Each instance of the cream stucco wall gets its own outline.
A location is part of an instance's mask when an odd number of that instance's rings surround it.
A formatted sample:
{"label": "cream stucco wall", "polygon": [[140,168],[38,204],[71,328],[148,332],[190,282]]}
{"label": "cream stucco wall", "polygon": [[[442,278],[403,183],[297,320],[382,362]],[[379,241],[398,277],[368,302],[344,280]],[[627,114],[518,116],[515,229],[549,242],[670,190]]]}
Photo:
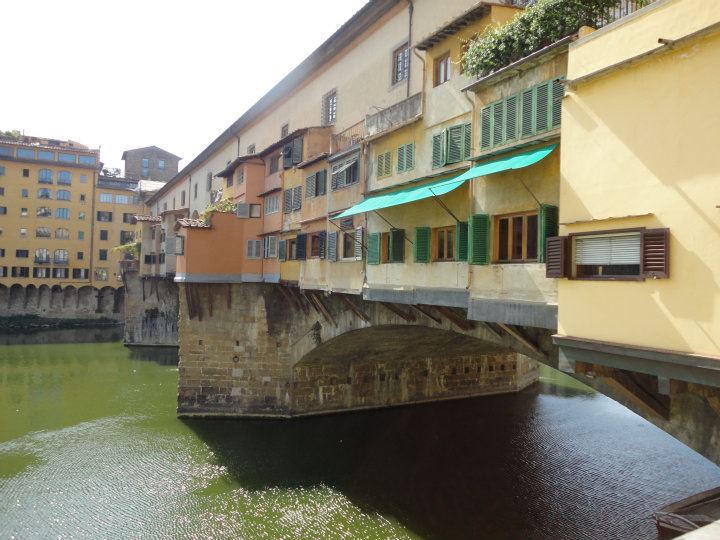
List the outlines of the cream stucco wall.
{"label": "cream stucco wall", "polygon": [[[720,215],[718,193],[720,170],[717,135],[720,130],[720,111],[710,99],[720,86],[720,35],[716,32],[636,63],[629,69],[620,69],[576,87],[563,101],[560,217],[563,234],[630,227],[667,227],[670,231],[670,279],[614,282],[559,279],[559,333],[576,337],[710,355],[720,355]],[[572,79],[658,46],[658,37],[677,39],[695,30],[720,22],[720,3],[701,0],[661,0],[637,16],[582,40],[570,49],[568,78]]]}

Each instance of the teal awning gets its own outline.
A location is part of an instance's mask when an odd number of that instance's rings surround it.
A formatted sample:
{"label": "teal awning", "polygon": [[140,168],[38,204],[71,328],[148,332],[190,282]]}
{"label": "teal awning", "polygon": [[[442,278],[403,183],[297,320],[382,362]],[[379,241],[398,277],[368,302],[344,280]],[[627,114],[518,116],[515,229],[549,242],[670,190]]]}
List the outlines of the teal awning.
{"label": "teal awning", "polygon": [[451,179],[446,179],[389,193],[368,198],[338,215],[332,218],[336,219],[417,201],[435,196],[440,196],[450,192],[462,185],[467,180],[504,171],[523,168],[534,164],[542,160],[556,148],[557,144],[548,146],[482,163]]}

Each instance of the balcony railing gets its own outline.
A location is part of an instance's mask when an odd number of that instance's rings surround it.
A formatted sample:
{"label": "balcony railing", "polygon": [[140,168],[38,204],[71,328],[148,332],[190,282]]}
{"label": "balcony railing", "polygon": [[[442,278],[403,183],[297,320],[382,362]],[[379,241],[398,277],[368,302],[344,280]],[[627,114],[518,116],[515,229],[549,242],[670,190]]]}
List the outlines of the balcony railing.
{"label": "balcony railing", "polygon": [[59,266],[64,266],[68,265],[68,259],[54,259],[53,262],[54,265]]}
{"label": "balcony railing", "polygon": [[602,19],[598,21],[597,27],[599,28],[633,13],[643,7],[637,0],[620,0],[616,6],[609,9],[608,13]]}
{"label": "balcony railing", "polygon": [[365,121],[364,120],[337,134],[333,134],[331,138],[332,145],[331,146],[331,152],[334,153],[344,150],[360,142],[366,135]]}
{"label": "balcony railing", "polygon": [[49,264],[50,262],[50,258],[43,258],[35,257],[34,259],[34,263],[39,264]]}

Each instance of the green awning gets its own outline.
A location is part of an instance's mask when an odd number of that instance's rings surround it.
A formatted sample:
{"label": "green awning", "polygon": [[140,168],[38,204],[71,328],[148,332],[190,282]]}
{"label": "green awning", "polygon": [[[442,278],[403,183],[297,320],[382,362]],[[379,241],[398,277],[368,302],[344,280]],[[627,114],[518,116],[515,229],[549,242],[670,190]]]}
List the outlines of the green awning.
{"label": "green awning", "polygon": [[450,192],[462,185],[467,180],[504,171],[523,168],[534,164],[542,160],[556,148],[558,144],[553,144],[548,146],[482,163],[451,179],[446,179],[389,193],[368,198],[338,215],[332,218],[337,219],[361,213],[368,212],[421,200],[435,196],[440,196]]}

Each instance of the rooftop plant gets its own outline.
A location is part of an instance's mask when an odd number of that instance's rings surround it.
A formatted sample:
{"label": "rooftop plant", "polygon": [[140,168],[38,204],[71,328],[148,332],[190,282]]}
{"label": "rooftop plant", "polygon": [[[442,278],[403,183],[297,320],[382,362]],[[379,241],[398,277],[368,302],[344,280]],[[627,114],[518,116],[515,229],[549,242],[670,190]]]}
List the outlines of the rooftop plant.
{"label": "rooftop plant", "polygon": [[128,243],[113,247],[110,251],[117,252],[122,252],[130,255],[136,259],[139,257],[141,249],[141,243],[138,239],[134,241]]}
{"label": "rooftop plant", "polygon": [[[462,61],[465,72],[474,76],[484,76],[510,64],[540,49],[576,32],[582,26],[598,27],[612,19],[614,8],[626,7],[627,1],[619,0],[538,0],[517,15],[508,23],[473,38],[468,44]],[[631,6],[639,8],[655,0],[630,0]]]}
{"label": "rooftop plant", "polygon": [[235,213],[235,204],[231,200],[226,198],[218,201],[207,206],[200,215],[200,219],[204,221],[207,224],[209,224],[211,214],[216,212],[223,213]]}

